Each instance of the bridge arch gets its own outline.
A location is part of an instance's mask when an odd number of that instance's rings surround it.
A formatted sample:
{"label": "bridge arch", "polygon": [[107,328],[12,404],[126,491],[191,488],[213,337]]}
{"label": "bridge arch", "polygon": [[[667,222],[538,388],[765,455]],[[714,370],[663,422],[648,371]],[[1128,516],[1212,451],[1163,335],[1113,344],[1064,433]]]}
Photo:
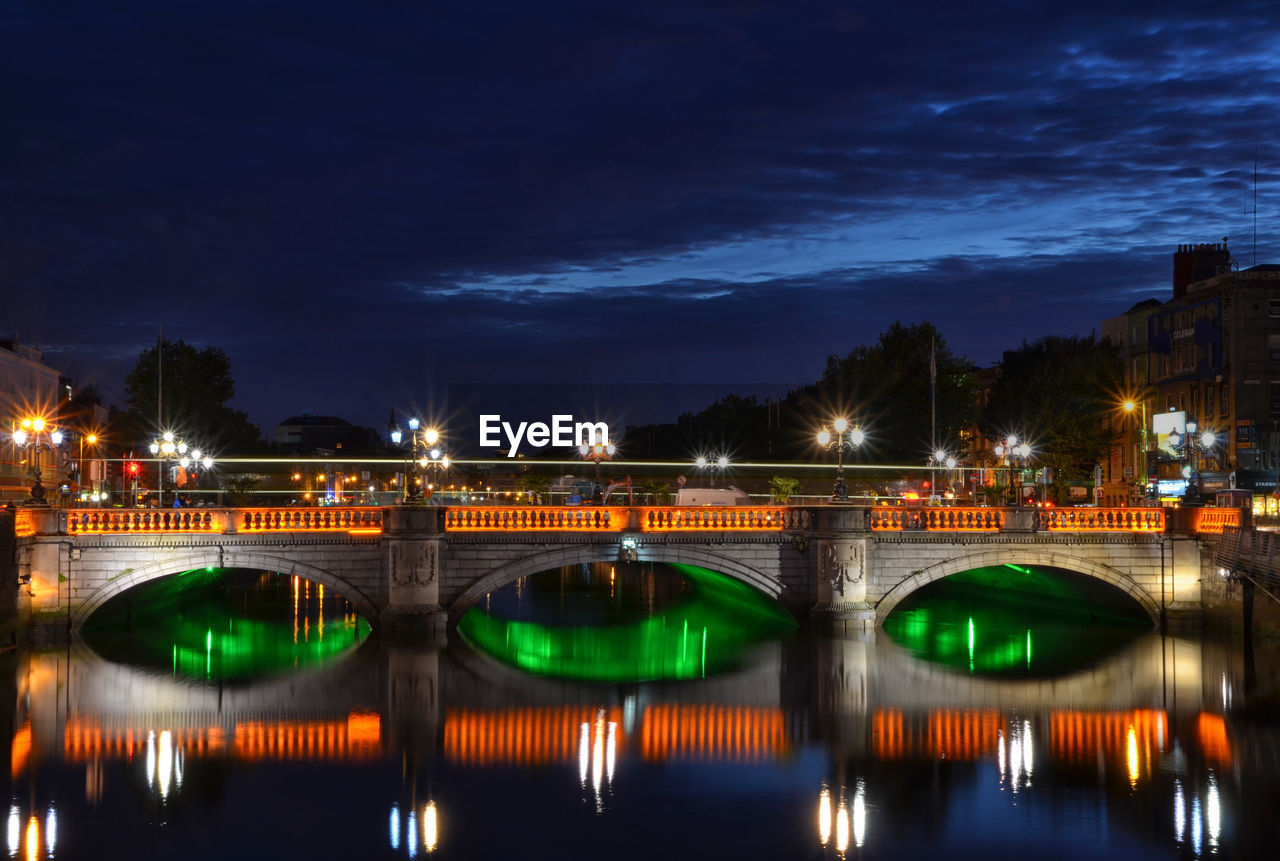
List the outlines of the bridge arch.
{"label": "bridge arch", "polygon": [[1158,601],[1144,588],[1122,571],[1104,564],[1080,557],[1040,550],[1008,548],[1000,551],[998,558],[988,551],[955,558],[920,569],[888,590],[876,605],[876,625],[882,625],[892,611],[909,595],[929,584],[958,573],[987,566],[1005,564],[1033,565],[1060,568],[1089,576],[1107,583],[1126,594],[1139,604],[1154,625],[1159,620],[1160,610]]}
{"label": "bridge arch", "polygon": [[[454,625],[487,594],[517,579],[546,570],[587,563],[617,560],[617,545],[584,544],[550,550],[504,564],[473,582],[449,604],[449,625]],[[777,601],[781,596],[782,586],[778,579],[736,559],[692,545],[640,545],[637,549],[637,562],[679,563],[695,565],[713,570],[745,583]]]}
{"label": "bridge arch", "polygon": [[179,554],[141,565],[128,573],[111,580],[81,601],[71,614],[71,631],[78,632],[95,611],[112,598],[132,588],[182,572],[205,567],[274,571],[297,576],[324,585],[352,603],[357,613],[376,625],[378,612],[372,600],[349,582],[321,568],[283,556],[260,552],[262,548],[249,548],[239,551],[233,546],[220,547],[192,547]]}

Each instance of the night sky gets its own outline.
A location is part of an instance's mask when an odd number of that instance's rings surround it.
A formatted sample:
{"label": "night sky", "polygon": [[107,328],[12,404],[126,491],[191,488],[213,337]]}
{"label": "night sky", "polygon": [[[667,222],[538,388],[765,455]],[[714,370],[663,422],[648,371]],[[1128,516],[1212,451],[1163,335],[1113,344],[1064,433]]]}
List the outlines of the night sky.
{"label": "night sky", "polygon": [[1142,299],[1170,297],[1171,255],[1179,243],[1230,241],[1242,268],[1254,264],[1254,175],[1257,162],[1257,263],[1279,262],[1280,4],[1272,2],[1025,2],[981,3],[725,2],[249,2],[0,0],[0,286],[8,313],[0,334],[40,345],[49,364],[120,403],[125,373],[157,334],[226,350],[239,388],[235,404],[269,435],[280,420],[304,410],[380,426],[390,408],[424,413],[450,382],[485,380],[756,383],[811,382],[829,356],[872,341],[892,322],[935,322],[952,349],[985,366],[1026,338],[1090,332]]}

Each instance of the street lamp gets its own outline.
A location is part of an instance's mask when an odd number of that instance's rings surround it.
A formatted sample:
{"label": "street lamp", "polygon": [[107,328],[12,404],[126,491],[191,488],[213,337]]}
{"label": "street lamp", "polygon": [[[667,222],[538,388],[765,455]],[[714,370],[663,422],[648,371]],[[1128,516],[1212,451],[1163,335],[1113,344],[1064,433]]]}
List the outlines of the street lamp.
{"label": "street lamp", "polygon": [[833,501],[848,502],[848,490],[843,471],[843,455],[847,447],[855,457],[858,450],[865,440],[865,433],[859,425],[850,425],[847,419],[840,417],[833,420],[832,425],[835,435],[824,425],[815,437],[819,446],[828,450],[834,448],[837,453],[837,473],[832,495]]}
{"label": "street lamp", "polygon": [[[930,466],[936,463],[937,467],[932,470],[934,478],[932,484],[933,485],[931,497],[937,496],[937,470],[945,468],[949,472],[955,469],[958,463],[955,457],[944,450],[939,448],[934,451],[931,457]],[[951,478],[949,474],[945,477],[948,483],[948,489],[950,492]]]}
{"label": "street lamp", "polygon": [[1187,488],[1183,501],[1188,505],[1200,505],[1200,460],[1202,455],[1211,455],[1217,442],[1217,435],[1211,430],[1201,430],[1197,436],[1198,424],[1195,419],[1188,419],[1185,424],[1185,434],[1180,434],[1176,431],[1170,434],[1168,439],[1170,446],[1176,449],[1181,448],[1183,452],[1183,459],[1187,461],[1182,470],[1182,475],[1187,481]]}
{"label": "street lamp", "polygon": [[1148,468],[1147,460],[1148,442],[1146,399],[1139,402],[1131,398],[1124,401],[1121,406],[1125,412],[1131,415],[1136,411],[1140,411],[1140,456],[1134,466],[1133,475],[1129,478],[1137,478],[1141,469],[1141,477],[1145,485],[1147,480]]}
{"label": "street lamp", "polygon": [[434,484],[438,481],[438,477],[441,472],[447,472],[451,464],[451,459],[435,444],[440,439],[437,431],[433,429],[428,429],[424,436],[425,441],[432,446],[418,461],[418,465],[427,471],[428,480],[427,489],[434,492]]}
{"label": "street lamp", "polygon": [[[30,491],[30,497],[25,504],[32,506],[43,506],[48,504],[45,498],[45,489],[42,484],[41,460],[43,451],[55,452],[62,446],[63,436],[60,430],[49,424],[41,417],[22,419],[19,428],[12,433],[13,444],[25,450],[33,481]],[[55,458],[55,471],[57,465]]]}
{"label": "street lamp", "polygon": [[602,461],[611,459],[616,453],[616,446],[610,443],[589,445],[583,442],[579,447],[580,456],[593,462],[595,466],[595,476],[594,481],[595,491],[594,495],[598,499],[602,497],[603,491],[600,482],[600,465]]}
{"label": "street lamp", "polygon": [[1009,471],[1009,488],[1012,499],[1012,504],[1021,504],[1021,498],[1020,493],[1014,492],[1014,473],[1016,468],[1020,474],[1021,470],[1029,460],[1032,453],[1030,446],[1024,441],[1019,441],[1016,435],[1011,435],[994,448],[994,453],[1005,461]]}
{"label": "street lamp", "polygon": [[[193,449],[183,440],[177,438],[173,432],[165,431],[159,439],[153,440],[150,446],[151,455],[159,460],[157,499],[158,506],[163,508],[164,472],[181,468],[185,471],[190,470],[196,472],[209,469],[215,464],[212,458],[202,453],[200,449]],[[177,495],[175,475],[175,500]]]}

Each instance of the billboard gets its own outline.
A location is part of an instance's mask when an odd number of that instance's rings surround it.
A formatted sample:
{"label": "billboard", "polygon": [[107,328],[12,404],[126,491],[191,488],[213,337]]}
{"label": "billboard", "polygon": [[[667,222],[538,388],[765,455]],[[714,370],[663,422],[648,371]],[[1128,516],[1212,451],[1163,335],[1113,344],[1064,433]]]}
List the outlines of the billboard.
{"label": "billboard", "polygon": [[1174,460],[1180,458],[1182,453],[1180,449],[1172,446],[1169,441],[1170,435],[1174,433],[1178,434],[1180,444],[1185,433],[1186,414],[1184,411],[1172,411],[1163,413],[1157,413],[1152,416],[1152,431],[1155,436],[1158,450]]}

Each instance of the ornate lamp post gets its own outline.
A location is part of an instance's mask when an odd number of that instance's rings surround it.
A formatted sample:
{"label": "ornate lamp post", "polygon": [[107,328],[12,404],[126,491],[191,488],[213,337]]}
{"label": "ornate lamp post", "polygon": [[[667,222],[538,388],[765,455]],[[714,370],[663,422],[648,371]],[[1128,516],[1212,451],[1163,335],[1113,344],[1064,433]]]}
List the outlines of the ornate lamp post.
{"label": "ornate lamp post", "polygon": [[427,490],[434,493],[435,485],[439,480],[439,476],[449,470],[451,463],[451,459],[443,453],[438,444],[440,437],[439,431],[434,428],[428,428],[423,435],[424,442],[429,447],[418,461],[419,467],[425,470],[428,478]]}
{"label": "ornate lamp post", "polygon": [[33,481],[30,491],[30,498],[24,503],[31,506],[41,506],[48,505],[45,495],[46,491],[41,481],[42,475],[41,467],[42,451],[57,452],[63,444],[63,436],[60,430],[38,417],[22,419],[19,428],[12,433],[13,442],[18,447],[24,449]]}
{"label": "ornate lamp post", "polygon": [[847,447],[855,457],[858,450],[865,440],[865,432],[856,424],[851,426],[846,418],[838,417],[832,423],[834,435],[824,425],[816,436],[817,445],[828,450],[834,448],[837,453],[837,473],[832,495],[833,502],[848,502],[848,490],[843,471],[843,455]]}
{"label": "ornate lamp post", "polygon": [[1021,504],[1021,494],[1014,491],[1014,474],[1016,469],[1020,475],[1021,470],[1029,460],[1032,453],[1030,446],[1024,441],[1019,441],[1016,435],[1011,435],[994,448],[994,454],[1003,459],[1009,471],[1009,487],[1013,504],[1017,505]]}
{"label": "ornate lamp post", "polygon": [[612,458],[616,453],[616,446],[610,443],[590,445],[584,443],[579,446],[580,456],[594,463],[595,469],[594,486],[595,490],[594,495],[597,499],[601,498],[603,491],[600,481],[600,466],[601,462]]}
{"label": "ornate lamp post", "polygon": [[1199,471],[1201,455],[1212,453],[1216,444],[1216,434],[1211,430],[1201,430],[1197,436],[1198,424],[1195,419],[1188,419],[1185,424],[1185,434],[1173,433],[1169,434],[1169,444],[1175,448],[1182,448],[1183,458],[1186,462],[1182,469],[1182,475],[1187,481],[1187,488],[1184,498],[1185,505],[1199,505],[1202,501],[1200,494],[1200,478]]}
{"label": "ornate lamp post", "polygon": [[157,498],[159,507],[163,507],[164,474],[179,467],[189,471],[193,466],[198,470],[211,468],[214,462],[212,458],[204,454],[198,449],[191,449],[185,441],[177,438],[172,432],[167,431],[150,444],[151,455],[159,460]]}
{"label": "ornate lamp post", "polygon": [[949,491],[952,479],[949,473],[957,467],[957,460],[943,449],[936,449],[931,458],[930,465],[936,463],[938,467],[934,470],[933,489],[931,496],[936,496],[937,492],[938,482],[936,477],[937,473],[937,469],[945,468],[948,472],[947,479]]}

